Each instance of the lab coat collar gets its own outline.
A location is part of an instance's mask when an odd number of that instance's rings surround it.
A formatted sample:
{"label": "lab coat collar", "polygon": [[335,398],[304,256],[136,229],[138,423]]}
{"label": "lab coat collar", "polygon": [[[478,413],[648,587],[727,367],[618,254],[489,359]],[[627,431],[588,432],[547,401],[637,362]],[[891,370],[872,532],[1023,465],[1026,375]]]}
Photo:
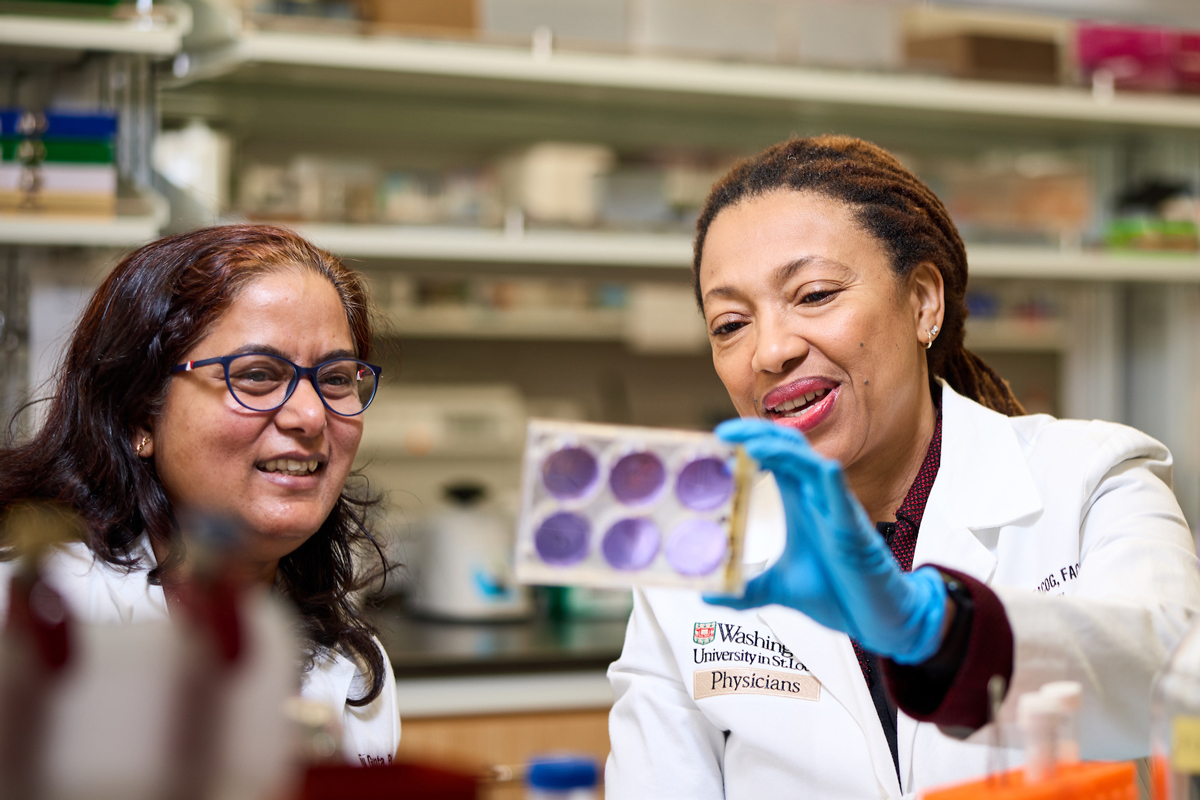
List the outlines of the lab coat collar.
{"label": "lab coat collar", "polygon": [[995,551],[986,543],[984,532],[1035,515],[1043,509],[1041,497],[1029,468],[1017,434],[1008,418],[959,395],[942,381],[942,448],[939,470],[930,494],[922,521],[913,560],[914,567],[930,563],[965,573],[985,583],[991,579],[996,563]]}
{"label": "lab coat collar", "polygon": [[1042,511],[1042,500],[1016,432],[1007,417],[959,395],[939,378],[942,388],[943,435],[940,467],[933,491],[942,490],[942,501],[954,510],[955,516],[967,527],[973,530],[1001,527]]}

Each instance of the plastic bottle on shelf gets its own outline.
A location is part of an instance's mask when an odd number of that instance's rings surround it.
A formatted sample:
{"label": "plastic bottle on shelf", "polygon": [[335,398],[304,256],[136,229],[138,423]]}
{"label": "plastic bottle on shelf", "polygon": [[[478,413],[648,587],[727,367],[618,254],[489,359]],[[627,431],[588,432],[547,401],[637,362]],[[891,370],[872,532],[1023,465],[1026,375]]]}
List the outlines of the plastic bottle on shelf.
{"label": "plastic bottle on shelf", "polygon": [[1154,800],[1200,800],[1200,623],[1196,623],[1181,640],[1155,684],[1152,696],[1151,732],[1152,754],[1152,779]]}
{"label": "plastic bottle on shelf", "polygon": [[526,775],[526,800],[598,800],[597,788],[598,774],[596,763],[592,758],[584,756],[561,755],[535,758],[529,764]]}
{"label": "plastic bottle on shelf", "polygon": [[1052,700],[1059,716],[1058,721],[1056,759],[1059,764],[1068,763],[1077,763],[1080,759],[1079,722],[1079,714],[1082,702],[1082,685],[1074,681],[1055,681],[1042,686],[1038,693]]}

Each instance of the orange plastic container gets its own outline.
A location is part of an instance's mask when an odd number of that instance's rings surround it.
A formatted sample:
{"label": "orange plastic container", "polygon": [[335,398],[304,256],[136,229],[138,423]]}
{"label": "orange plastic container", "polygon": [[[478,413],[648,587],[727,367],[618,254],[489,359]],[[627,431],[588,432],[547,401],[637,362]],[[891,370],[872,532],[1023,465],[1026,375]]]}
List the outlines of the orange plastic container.
{"label": "orange plastic container", "polygon": [[1135,765],[1131,762],[1088,762],[1084,763],[1058,765],[1055,775],[1047,780],[1033,784],[1026,783],[1023,770],[1013,770],[970,783],[930,790],[920,795],[925,800],[1137,800],[1138,792]]}

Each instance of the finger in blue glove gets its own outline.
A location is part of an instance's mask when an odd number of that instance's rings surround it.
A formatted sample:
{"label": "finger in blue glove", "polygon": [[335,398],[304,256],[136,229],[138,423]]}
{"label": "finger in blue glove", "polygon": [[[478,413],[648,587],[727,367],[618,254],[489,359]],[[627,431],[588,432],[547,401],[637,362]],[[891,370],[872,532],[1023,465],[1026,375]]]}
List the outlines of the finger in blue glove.
{"label": "finger in blue glove", "polygon": [[933,656],[940,645],[947,593],[939,572],[929,567],[905,574],[849,489],[839,464],[816,454],[798,431],[761,420],[741,419],[722,423],[715,431],[724,440],[741,444],[749,455],[774,474],[784,505],[788,537],[781,558],[766,572],[750,581],[742,598],[715,596],[704,598],[715,604],[741,609],[776,603],[794,608],[822,624],[856,638],[867,649],[906,664],[918,663]]}

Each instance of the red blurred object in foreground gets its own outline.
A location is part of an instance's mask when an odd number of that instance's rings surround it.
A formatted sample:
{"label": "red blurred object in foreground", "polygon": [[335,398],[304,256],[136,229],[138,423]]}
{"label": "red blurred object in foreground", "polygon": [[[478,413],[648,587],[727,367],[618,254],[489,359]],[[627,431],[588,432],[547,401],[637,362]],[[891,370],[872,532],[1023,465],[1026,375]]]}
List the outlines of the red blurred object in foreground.
{"label": "red blurred object in foreground", "polygon": [[400,763],[385,766],[365,767],[341,765],[315,765],[308,768],[299,800],[422,800],[477,800],[479,783],[475,776],[432,767]]}

